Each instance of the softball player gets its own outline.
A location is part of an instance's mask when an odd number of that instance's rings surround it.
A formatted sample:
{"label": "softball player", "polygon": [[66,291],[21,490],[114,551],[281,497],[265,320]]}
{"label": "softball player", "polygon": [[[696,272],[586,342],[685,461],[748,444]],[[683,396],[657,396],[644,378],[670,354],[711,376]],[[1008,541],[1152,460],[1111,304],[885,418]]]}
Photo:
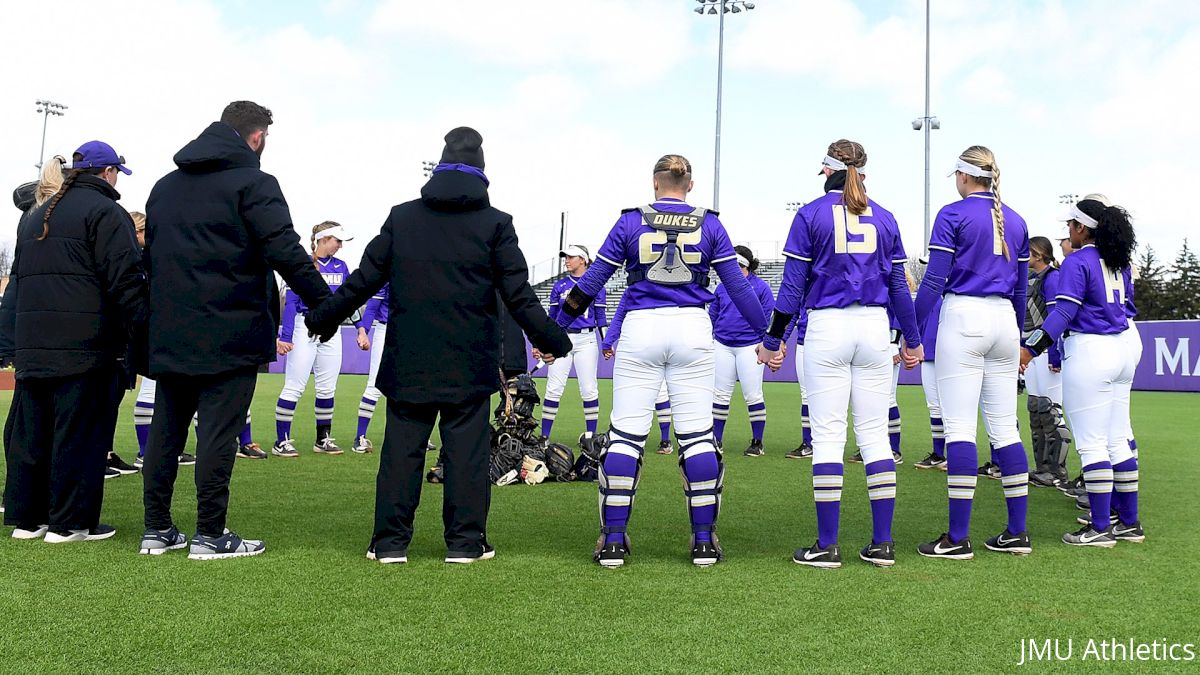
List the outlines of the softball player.
{"label": "softball player", "polygon": [[[1142,357],[1143,345],[1134,319],[1137,315],[1137,311],[1134,301],[1134,291],[1132,267],[1125,269],[1123,273],[1125,280],[1125,311],[1129,328],[1122,335],[1128,356],[1132,363],[1135,370]],[[1138,450],[1136,440],[1132,429],[1128,405],[1122,410],[1128,443],[1135,460],[1138,458]],[[1132,379],[1128,384],[1122,383],[1121,387],[1129,389],[1123,393],[1127,397],[1131,394],[1132,384]]]}
{"label": "softball player", "polygon": [[[599,401],[597,381],[597,371],[599,356],[599,344],[597,336],[607,324],[605,291],[601,289],[592,304],[585,313],[564,325],[574,345],[571,353],[557,359],[548,367],[546,393],[542,406],[541,434],[544,443],[548,441],[557,413],[560,400],[574,364],[583,406],[586,430],[580,441],[593,436],[597,429],[599,414]],[[591,262],[589,250],[582,246],[572,245],[560,252],[568,274],[557,282],[551,292],[548,314],[554,321],[559,318],[564,300],[586,272]],[[532,353],[536,359],[541,357],[535,348]]]}
{"label": "softball player", "polygon": [[1032,551],[1026,526],[1028,464],[1016,417],[1019,334],[1025,317],[1029,237],[1024,219],[1000,201],[999,168],[990,149],[974,145],[961,154],[953,174],[961,200],[941,208],[934,223],[929,246],[930,261],[917,296],[918,322],[928,322],[937,299],[945,295],[937,325],[937,384],[946,437],[949,508],[949,529],[940,538],[917,547],[922,556],[964,560],[974,558],[968,529],[977,475],[976,432],[979,408],[983,412],[987,432],[1001,471],[1008,514],[1007,529],[985,542],[988,549],[1022,556]]}
{"label": "softball player", "polygon": [[802,442],[797,448],[785,454],[785,458],[796,459],[811,459],[813,455],[812,438],[809,409],[809,399],[804,380],[804,344],[808,320],[808,313],[802,307],[797,310],[785,333],[781,343],[785,344],[794,330],[796,335],[794,364],[802,398],[801,414]]}
{"label": "softball player", "polygon": [[[1027,338],[1020,362],[1025,367],[1059,338],[1064,335],[1063,373],[1064,405],[1080,456],[1092,519],[1077,532],[1064,534],[1063,541],[1069,545],[1111,547],[1119,540],[1142,542],[1145,536],[1138,519],[1138,463],[1129,444],[1129,393],[1136,363],[1128,338],[1127,297],[1128,271],[1137,239],[1127,213],[1121,207],[1086,198],[1072,207],[1067,217],[1073,253],[1065,259],[1059,274],[1056,306],[1040,328]],[[1117,522],[1110,522],[1110,508],[1116,503]]]}
{"label": "softball player", "polygon": [[921,379],[929,413],[932,444],[931,453],[925,458],[915,463],[914,468],[925,470],[946,470],[945,443],[945,432],[937,386],[937,378],[935,362],[936,354],[936,342],[938,326],[937,318],[940,314],[942,299],[937,298],[922,332],[922,341],[925,359],[921,364]]}
{"label": "softball player", "polygon": [[842,566],[838,538],[848,406],[852,407],[856,438],[864,460],[873,522],[873,540],[859,553],[863,560],[882,567],[895,562],[891,528],[896,492],[895,464],[887,436],[887,413],[893,349],[889,336],[888,308],[898,318],[907,342],[904,352],[907,367],[915,367],[921,352],[912,301],[904,275],[906,256],[893,214],[867,197],[862,176],[868,155],[860,144],[842,138],[829,145],[820,174],[825,176],[825,194],[796,211],[783,252],[787,259],[770,330],[759,357],[779,367],[781,338],[795,311],[803,304],[809,313],[804,352],[804,374],[813,431],[813,484],[819,538],[812,546],[796,549],[793,559],[797,564],[826,568]]}
{"label": "softball player", "polygon": [[[671,421],[671,408],[669,396],[665,380],[660,387],[659,395],[655,402],[655,411],[660,430],[660,444],[655,452],[661,455],[668,455],[673,453],[673,447],[670,439]],[[611,359],[615,353],[615,347],[620,337],[620,333],[625,315],[624,295],[622,295],[608,330],[604,335],[601,348],[605,360]]]}
{"label": "softball player", "polygon": [[[728,293],[723,284],[716,288],[714,301],[709,305],[708,312],[713,327],[715,358],[715,376],[713,409],[714,435],[718,447],[723,447],[723,433],[735,384],[740,382],[751,426],[751,442],[743,452],[744,456],[757,457],[765,454],[763,443],[766,421],[766,408],[763,393],[763,365],[758,362],[756,348],[761,343],[765,330],[753,328],[730,301]],[[774,308],[774,300],[769,285],[754,273],[760,264],[748,247],[738,245],[735,250],[739,267],[743,275],[750,284],[763,308],[764,325]]]}
{"label": "softball player", "polygon": [[356,439],[351,451],[360,454],[371,453],[374,446],[366,435],[375,410],[382,393],[375,385],[382,357],[386,335],[388,316],[389,286],[385,284],[381,290],[368,301],[361,322],[362,327],[372,332],[368,335],[361,330],[358,340],[360,348],[370,348],[370,361],[369,372],[365,390],[360,401]]}
{"label": "softball player", "polygon": [[[1066,480],[1066,446],[1069,435],[1064,436],[1059,429],[1064,428],[1061,412],[1062,396],[1061,357],[1056,345],[1051,345],[1046,352],[1038,356],[1024,372],[1030,430],[1036,467],[1029,477],[1032,484],[1044,487],[1053,487],[1061,480]],[[1056,303],[1058,267],[1050,240],[1044,237],[1033,237],[1030,241],[1030,268],[1026,318],[1021,338],[1027,339],[1043,322]]]}
{"label": "softball player", "polygon": [[680,451],[679,455],[692,529],[692,563],[699,566],[713,565],[723,557],[715,532],[724,475],[721,457],[714,444],[712,411],[714,366],[712,326],[704,306],[714,299],[707,287],[710,266],[715,269],[734,303],[754,330],[761,330],[764,315],[752,288],[739,271],[735,253],[724,227],[714,213],[685,204],[684,199],[693,186],[691,165],[680,155],[665,155],[653,169],[654,204],[625,210],[609,233],[593,265],[570,292],[558,317],[558,325],[568,325],[583,313],[609,277],[623,265],[627,270],[629,286],[624,298],[627,310],[614,368],[614,392],[609,443],[602,453],[599,492],[602,529],[594,559],[604,567],[620,567],[629,553],[627,524],[637,485],[645,442],[654,410],[653,402],[666,379]]}
{"label": "softball player", "polygon": [[[279,354],[288,356],[285,369],[285,383],[276,406],[277,440],[272,449],[272,455],[294,458],[299,456],[291,437],[291,428],[297,402],[305,390],[310,373],[315,374],[316,390],[315,410],[316,422],[316,439],[313,449],[316,453],[339,455],[343,453],[330,435],[337,382],[342,359],[340,331],[323,344],[318,338],[306,336],[302,325],[299,339],[292,338],[299,318],[309,311],[297,295],[288,288],[278,343]],[[314,226],[311,241],[314,264],[332,291],[336,292],[349,273],[345,262],[333,256],[345,242],[351,239],[341,225],[330,220]],[[366,336],[366,330],[360,320],[356,324],[360,340]]]}
{"label": "softball player", "polygon": [[[895,465],[903,465],[901,450],[901,436],[902,422],[897,400],[897,393],[902,356],[901,343],[902,335],[898,320],[889,310],[888,315],[892,349],[892,364],[888,419],[888,429],[889,443]],[[860,450],[846,460],[852,463],[863,463],[862,454]]]}

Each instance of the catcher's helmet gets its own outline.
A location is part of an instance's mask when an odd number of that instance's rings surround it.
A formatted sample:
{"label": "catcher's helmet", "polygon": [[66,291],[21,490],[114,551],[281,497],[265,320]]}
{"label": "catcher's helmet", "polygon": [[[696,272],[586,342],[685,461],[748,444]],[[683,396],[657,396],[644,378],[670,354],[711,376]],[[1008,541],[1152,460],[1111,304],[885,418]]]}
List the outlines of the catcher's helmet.
{"label": "catcher's helmet", "polygon": [[545,450],[545,463],[551,475],[555,480],[564,482],[574,480],[575,459],[571,450],[562,444],[552,443]]}

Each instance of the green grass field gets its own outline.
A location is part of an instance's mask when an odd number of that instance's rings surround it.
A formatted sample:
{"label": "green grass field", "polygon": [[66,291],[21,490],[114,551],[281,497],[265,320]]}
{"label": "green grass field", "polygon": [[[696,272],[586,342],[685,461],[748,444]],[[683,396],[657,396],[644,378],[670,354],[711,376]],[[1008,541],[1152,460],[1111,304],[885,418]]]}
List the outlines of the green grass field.
{"label": "green grass field", "polygon": [[[136,555],[142,520],[140,476],[107,481],[104,520],[119,529],[115,539],[54,547],[43,543],[0,539],[0,672],[514,672],[521,671],[960,672],[1012,670],[1021,639],[1074,638],[1078,654],[1089,637],[1200,643],[1200,563],[1197,559],[1200,454],[1195,442],[1200,396],[1135,392],[1132,409],[1141,452],[1142,519],[1149,539],[1109,550],[1069,548],[1058,541],[1064,531],[1076,528],[1074,505],[1055,490],[1029,489],[1034,554],[1020,559],[985,551],[981,541],[1004,526],[1004,509],[999,482],[980,480],[972,533],[979,551],[971,563],[922,559],[914,547],[945,530],[945,474],[911,468],[930,448],[927,419],[920,387],[901,387],[906,464],[898,468],[900,492],[896,517],[897,566],[883,571],[860,562],[853,553],[871,537],[862,465],[847,465],[842,519],[843,569],[830,571],[802,568],[789,561],[792,549],[816,539],[808,462],[783,459],[800,437],[798,387],[768,383],[767,457],[741,457],[749,426],[737,395],[726,435],[728,469],[720,530],[727,560],[711,569],[694,569],[687,558],[689,532],[675,456],[649,455],[631,525],[633,557],[621,571],[601,570],[589,560],[598,528],[595,484],[520,485],[495,489],[488,538],[499,548],[496,560],[469,566],[446,566],[441,535],[441,487],[427,484],[408,565],[381,566],[363,558],[371,531],[376,455],[312,455],[312,389],[300,404],[295,431],[301,459],[236,462],[229,526],[247,537],[266,539],[268,552],[256,558],[194,563],[181,552],[155,558]],[[349,448],[364,377],[344,376],[340,384],[334,437]],[[274,434],[273,411],[282,377],[263,375],[253,409],[257,440],[267,447]],[[583,428],[580,404],[573,382],[562,405],[554,438],[571,444]],[[196,508],[190,470],[180,472],[174,514],[182,530],[192,533]],[[122,413],[117,446],[129,461],[136,453],[129,396]],[[1197,664],[1099,664],[1117,670]],[[1097,663],[1077,661],[1054,668],[1096,669]],[[371,432],[381,442],[382,407]],[[609,382],[602,382],[602,405],[608,410]],[[5,411],[11,394],[0,394]]]}

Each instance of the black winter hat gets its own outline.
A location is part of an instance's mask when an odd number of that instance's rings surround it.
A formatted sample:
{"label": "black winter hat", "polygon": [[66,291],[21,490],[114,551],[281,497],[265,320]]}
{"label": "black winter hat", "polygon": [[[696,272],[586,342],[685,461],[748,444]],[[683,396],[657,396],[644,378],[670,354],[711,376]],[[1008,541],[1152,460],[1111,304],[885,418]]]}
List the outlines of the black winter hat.
{"label": "black winter hat", "polygon": [[14,190],[13,195],[14,204],[20,211],[24,212],[34,205],[37,182],[33,181],[20,185]]}
{"label": "black winter hat", "polygon": [[448,164],[459,163],[475,167],[481,170],[485,168],[483,151],[481,146],[483,137],[475,130],[469,127],[458,127],[447,133],[445,137],[446,144],[439,162]]}

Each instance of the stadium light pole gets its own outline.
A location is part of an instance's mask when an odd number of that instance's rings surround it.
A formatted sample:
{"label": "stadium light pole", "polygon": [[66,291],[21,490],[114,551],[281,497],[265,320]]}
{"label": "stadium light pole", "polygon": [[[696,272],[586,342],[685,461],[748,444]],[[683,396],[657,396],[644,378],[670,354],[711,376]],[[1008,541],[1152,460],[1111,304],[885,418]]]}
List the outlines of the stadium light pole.
{"label": "stadium light pole", "polygon": [[926,257],[928,255],[928,245],[931,234],[930,203],[930,131],[940,129],[940,121],[930,113],[930,0],[926,0],[925,25],[925,100],[924,115],[912,121],[912,128],[917,131],[924,131],[924,233],[923,246]]}
{"label": "stadium light pole", "polygon": [[43,130],[38,163],[34,166],[40,171],[44,162],[44,150],[49,116],[64,116],[68,106],[48,100],[36,100],[37,107],[36,112],[43,115]]}
{"label": "stadium light pole", "polygon": [[729,13],[740,13],[744,10],[749,11],[755,9],[755,3],[744,0],[697,0],[700,6],[694,10],[697,14],[719,15],[718,46],[717,87],[714,162],[714,181],[713,210],[719,210],[720,152],[721,146],[722,87],[723,83],[723,54],[724,14]]}

